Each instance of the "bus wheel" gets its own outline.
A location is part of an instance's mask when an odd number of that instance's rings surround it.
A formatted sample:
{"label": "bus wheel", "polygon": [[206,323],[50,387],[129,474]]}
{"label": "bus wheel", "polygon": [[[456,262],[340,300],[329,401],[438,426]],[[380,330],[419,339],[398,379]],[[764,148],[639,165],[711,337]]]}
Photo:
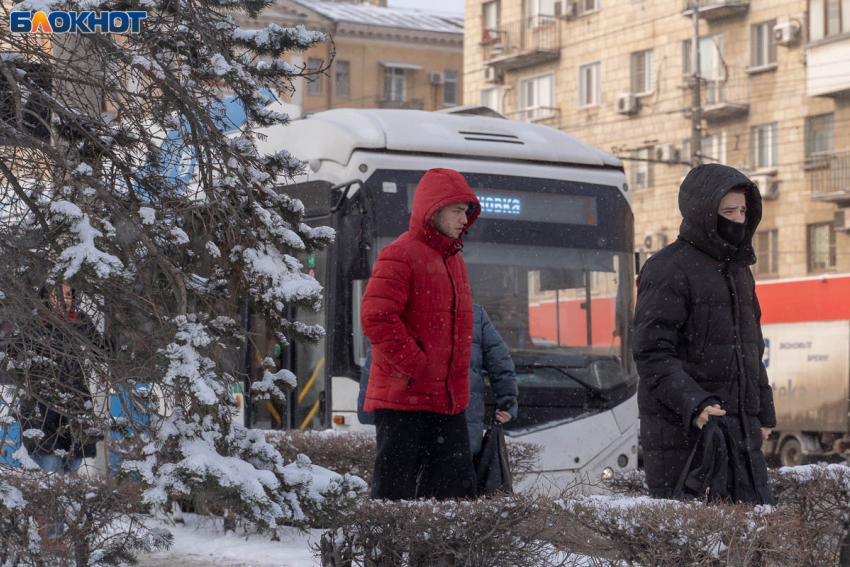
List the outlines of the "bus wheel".
{"label": "bus wheel", "polygon": [[780,459],[782,466],[791,467],[807,464],[808,460],[808,456],[803,453],[800,442],[794,438],[788,438],[782,445],[780,452]]}

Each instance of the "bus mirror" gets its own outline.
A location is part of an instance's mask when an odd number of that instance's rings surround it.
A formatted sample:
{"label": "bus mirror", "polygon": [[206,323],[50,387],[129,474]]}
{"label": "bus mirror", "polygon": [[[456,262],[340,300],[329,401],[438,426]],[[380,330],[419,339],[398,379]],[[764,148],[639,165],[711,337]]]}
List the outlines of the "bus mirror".
{"label": "bus mirror", "polygon": [[358,184],[361,188],[364,186],[362,181],[358,179],[354,179],[335,186],[331,188],[331,196],[335,195],[337,191],[341,192],[339,197],[335,203],[330,209],[330,213],[333,214],[337,213],[341,208],[344,201],[350,192],[352,187]]}

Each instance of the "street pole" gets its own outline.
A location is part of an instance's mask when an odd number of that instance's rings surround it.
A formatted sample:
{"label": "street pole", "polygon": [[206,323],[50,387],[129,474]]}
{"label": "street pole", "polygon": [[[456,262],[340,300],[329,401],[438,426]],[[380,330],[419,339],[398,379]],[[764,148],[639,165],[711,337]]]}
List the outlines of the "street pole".
{"label": "street pole", "polygon": [[692,58],[693,82],[692,87],[693,91],[692,116],[691,154],[691,165],[694,167],[701,163],[701,141],[702,137],[701,128],[701,100],[699,30],[699,0],[693,0],[693,23]]}

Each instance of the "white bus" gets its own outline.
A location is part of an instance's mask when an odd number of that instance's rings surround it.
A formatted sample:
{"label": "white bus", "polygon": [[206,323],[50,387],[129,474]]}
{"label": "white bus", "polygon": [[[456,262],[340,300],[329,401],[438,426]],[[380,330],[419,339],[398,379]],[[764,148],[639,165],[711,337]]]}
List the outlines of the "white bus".
{"label": "white bus", "polygon": [[362,430],[355,413],[359,379],[367,348],[359,322],[360,301],[378,251],[407,230],[414,189],[425,171],[436,166],[461,171],[482,202],[482,215],[464,239],[464,254],[474,301],[484,307],[512,351],[519,389],[519,417],[506,425],[507,436],[543,445],[539,474],[530,480],[539,486],[564,487],[578,475],[590,478],[637,467],[637,435],[636,370],[630,354],[634,285],[633,216],[622,162],[555,129],[491,116],[398,110],[343,110],[326,111],[280,126],[258,130],[261,154],[286,149],[310,165],[307,172],[284,190],[304,203],[310,226],[331,226],[338,232],[332,247],[303,260],[307,269],[325,287],[326,299],[321,313],[294,312],[290,315],[308,324],[323,324],[328,336],[317,345],[295,343],[280,353],[280,363],[294,371],[300,380],[286,407],[249,410],[248,425],[272,423],[267,411],[284,427]]}

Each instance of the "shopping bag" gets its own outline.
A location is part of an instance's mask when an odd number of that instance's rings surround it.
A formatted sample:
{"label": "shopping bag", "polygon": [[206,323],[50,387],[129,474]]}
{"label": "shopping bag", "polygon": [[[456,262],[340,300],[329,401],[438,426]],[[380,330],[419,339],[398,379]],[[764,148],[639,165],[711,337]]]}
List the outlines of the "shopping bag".
{"label": "shopping bag", "polygon": [[486,496],[498,493],[512,493],[512,484],[510,468],[504,432],[502,426],[494,420],[487,428],[480,451],[473,457],[477,479],[477,496]]}

